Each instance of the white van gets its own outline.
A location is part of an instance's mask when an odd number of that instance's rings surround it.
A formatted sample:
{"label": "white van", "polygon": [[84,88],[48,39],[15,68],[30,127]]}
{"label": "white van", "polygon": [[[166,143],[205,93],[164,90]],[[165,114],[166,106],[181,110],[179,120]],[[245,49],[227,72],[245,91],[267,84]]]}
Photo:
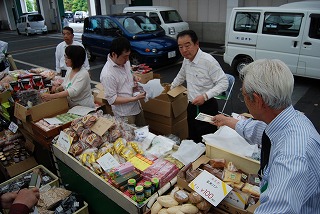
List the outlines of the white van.
{"label": "white van", "polygon": [[137,13],[148,16],[149,17],[155,20],[165,31],[167,36],[169,36],[176,39],[178,33],[184,30],[188,30],[190,28],[189,27],[188,23],[183,21],[178,11],[171,7],[159,6],[135,6],[131,7],[128,7],[124,8],[123,13]]}
{"label": "white van", "polygon": [[47,27],[45,24],[45,21],[42,15],[37,13],[31,13],[29,14],[25,14],[20,17],[17,22],[17,32],[19,35],[22,34],[22,33],[27,35],[28,36],[31,34],[39,34],[46,33],[48,32]]}
{"label": "white van", "polygon": [[234,8],[231,13],[230,20],[226,29],[226,33],[224,61],[232,66],[233,70],[238,72],[247,64],[257,59],[269,58],[270,59],[279,59],[286,63],[294,75],[313,78],[320,79],[320,1],[309,2],[304,1],[286,4],[279,7],[252,7]]}

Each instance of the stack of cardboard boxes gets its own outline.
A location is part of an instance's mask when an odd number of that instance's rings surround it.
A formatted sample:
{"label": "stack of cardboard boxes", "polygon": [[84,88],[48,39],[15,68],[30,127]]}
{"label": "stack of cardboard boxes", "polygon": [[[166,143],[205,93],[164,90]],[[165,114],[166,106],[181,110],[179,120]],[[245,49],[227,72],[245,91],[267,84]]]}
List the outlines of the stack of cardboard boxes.
{"label": "stack of cardboard boxes", "polygon": [[187,112],[188,101],[186,93],[185,95],[186,88],[182,86],[177,87],[171,90],[169,85],[166,85],[164,90],[161,95],[157,97],[146,102],[142,102],[142,106],[146,120],[146,121],[149,126],[150,131],[156,134],[168,135],[171,134],[177,135],[181,140],[188,138]]}

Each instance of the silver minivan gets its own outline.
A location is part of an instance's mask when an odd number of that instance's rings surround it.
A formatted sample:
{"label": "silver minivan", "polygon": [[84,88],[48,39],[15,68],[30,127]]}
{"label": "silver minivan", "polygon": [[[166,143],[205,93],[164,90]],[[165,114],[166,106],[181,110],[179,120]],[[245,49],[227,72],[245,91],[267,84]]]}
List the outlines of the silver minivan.
{"label": "silver minivan", "polygon": [[19,35],[21,34],[25,34],[28,36],[31,34],[38,34],[47,33],[47,26],[45,25],[45,21],[42,15],[37,13],[30,13],[32,14],[27,14],[23,15],[18,19],[17,26],[17,31]]}

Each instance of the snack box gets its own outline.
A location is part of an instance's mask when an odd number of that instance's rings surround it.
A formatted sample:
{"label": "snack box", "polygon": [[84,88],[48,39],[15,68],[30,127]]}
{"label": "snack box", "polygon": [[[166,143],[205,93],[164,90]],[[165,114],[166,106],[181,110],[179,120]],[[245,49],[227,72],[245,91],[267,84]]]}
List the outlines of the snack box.
{"label": "snack box", "polygon": [[[135,214],[139,214],[145,212],[147,208],[150,208],[153,203],[158,196],[161,195],[168,189],[176,183],[177,179],[176,177],[169,182],[155,193],[149,198],[141,204],[138,204],[129,197],[108,183],[98,175],[81,164],[80,162],[70,155],[64,152],[60,147],[53,143],[52,149],[54,156],[68,166],[80,176],[87,181],[111,200],[116,203],[124,209],[129,213]],[[112,213],[112,209],[108,212]],[[91,202],[87,200],[89,203]]]}
{"label": "snack box", "polygon": [[[206,155],[202,156],[191,164],[187,165],[183,168],[181,170],[178,175],[177,182],[178,186],[192,192],[192,189],[188,185],[189,183],[185,180],[183,175],[183,171],[185,171],[190,167],[196,169],[202,164],[208,163],[210,159],[215,158],[219,159],[223,158],[228,162],[232,162],[240,169],[248,173],[255,174],[257,173],[260,167],[259,161],[254,160],[250,158],[244,157],[228,151],[217,147],[206,144]],[[259,202],[256,204],[247,208],[246,210],[239,208],[227,202],[223,201],[216,207],[232,214],[252,214],[257,206],[259,205]]]}

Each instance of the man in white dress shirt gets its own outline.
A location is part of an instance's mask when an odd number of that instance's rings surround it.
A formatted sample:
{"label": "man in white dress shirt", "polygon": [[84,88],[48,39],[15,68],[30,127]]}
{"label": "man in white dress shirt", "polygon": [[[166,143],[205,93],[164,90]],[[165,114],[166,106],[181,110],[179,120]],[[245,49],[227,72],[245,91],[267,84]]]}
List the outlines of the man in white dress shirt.
{"label": "man in white dress shirt", "polygon": [[[65,48],[70,45],[76,45],[84,47],[81,42],[75,41],[73,40],[74,36],[73,30],[72,28],[67,26],[63,28],[63,37],[64,41],[58,44],[56,48],[55,56],[56,62],[56,70],[57,74],[61,74],[64,77],[67,69],[67,67],[65,63]],[[86,55],[86,58],[84,64],[83,63],[84,68],[88,70],[88,72],[90,68],[88,60]]]}

